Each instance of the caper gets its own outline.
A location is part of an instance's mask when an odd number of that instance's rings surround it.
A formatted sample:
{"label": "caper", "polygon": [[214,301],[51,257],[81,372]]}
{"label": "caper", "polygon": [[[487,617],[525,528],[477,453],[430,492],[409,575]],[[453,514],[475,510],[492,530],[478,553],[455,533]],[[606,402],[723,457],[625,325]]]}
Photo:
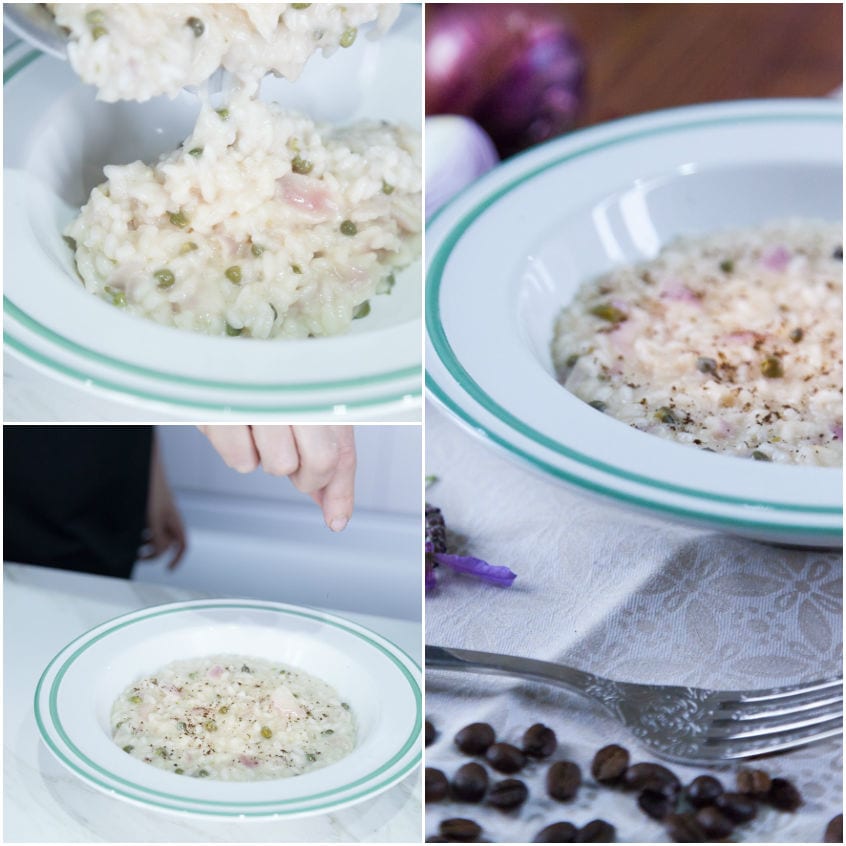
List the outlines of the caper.
{"label": "caper", "polygon": [[356,235],[358,230],[356,225],[353,221],[349,220],[345,220],[340,224],[340,229],[341,233],[348,236],[352,236]]}
{"label": "caper", "polygon": [[125,292],[120,290],[115,289],[108,285],[104,287],[104,291],[110,296],[112,305],[119,307],[125,307],[127,304],[127,300]]}
{"label": "caper", "polygon": [[341,703],[341,707],[345,710],[349,711],[350,709],[349,703],[343,702]]}
{"label": "caper", "polygon": [[63,235],[62,237],[64,241],[71,250],[75,252],[77,248],[77,243],[75,239],[67,235]]}
{"label": "caper", "polygon": [[312,162],[303,158],[298,154],[292,159],[291,163],[292,171],[298,174],[307,174],[311,172],[314,166]]}
{"label": "caper", "polygon": [[192,241],[188,241],[183,244],[180,250],[180,254],[186,254],[190,252],[198,249],[198,245]]}
{"label": "caper", "polygon": [[781,378],[784,374],[783,364],[780,358],[776,356],[769,356],[761,363],[761,371],[763,376],[767,378]]}
{"label": "caper", "polygon": [[92,37],[95,41],[104,36],[108,33],[107,29],[102,26],[93,26],[91,33]]}
{"label": "caper", "polygon": [[216,112],[222,121],[227,121],[229,117],[229,110],[226,108],[220,108],[216,110]]}
{"label": "caper", "polygon": [[248,665],[244,664],[240,669],[241,672],[249,673],[253,673],[251,669]]}
{"label": "caper", "polygon": [[302,274],[303,272],[301,267],[297,264],[291,264],[291,269],[294,274]]}
{"label": "caper", "polygon": [[231,326],[227,321],[226,326],[226,336],[238,336],[242,334],[244,328],[238,328]]}
{"label": "caper", "polygon": [[123,751],[127,753],[131,753],[133,751],[134,747],[133,745],[126,745],[123,747]]}
{"label": "caper", "polygon": [[576,353],[572,353],[574,354],[569,355],[565,361],[565,365],[567,368],[571,368],[575,366],[580,356]]}
{"label": "caper", "polygon": [[593,400],[588,403],[589,406],[601,412],[605,412],[607,407],[606,403],[600,400]]}
{"label": "caper", "polygon": [[757,461],[771,462],[772,458],[765,453],[759,450],[754,450],[752,454],[753,459]]}
{"label": "caper", "polygon": [[235,265],[230,267],[225,270],[225,277],[235,284],[240,284],[242,277],[242,272],[240,266]]}
{"label": "caper", "polygon": [[308,8],[313,4],[310,3],[292,3],[291,8],[296,10],[300,10]]}
{"label": "caper", "polygon": [[272,736],[272,731],[269,727],[265,726],[261,728],[261,735],[266,739],[270,739]]}
{"label": "caper", "polygon": [[205,28],[203,21],[201,19],[191,16],[186,21],[186,25],[192,29],[194,36],[198,38],[203,35]]}
{"label": "caper", "polygon": [[264,246],[254,243],[251,247],[252,256],[259,257],[262,255],[265,250]]}
{"label": "caper", "polygon": [[178,721],[177,724],[177,730],[181,732],[185,732],[187,730],[187,726],[185,722],[183,721]]}
{"label": "caper", "polygon": [[306,758],[309,762],[313,762],[316,761],[316,757],[317,756],[312,753],[306,753]]}
{"label": "caper", "polygon": [[389,195],[393,193],[396,187],[384,180],[382,182],[382,193]]}
{"label": "caper", "polygon": [[340,38],[339,43],[342,48],[348,48],[355,42],[357,34],[357,28],[353,27],[348,27],[342,34]]}
{"label": "caper", "polygon": [[177,774],[184,774],[184,770],[182,768],[178,767],[176,767],[174,771]]}
{"label": "caper", "polygon": [[212,720],[208,720],[204,723],[204,727],[208,732],[213,732],[217,730],[217,724]]}
{"label": "caper", "polygon": [[87,23],[94,25],[97,24],[101,24],[105,21],[105,16],[102,10],[98,9],[95,9],[88,12],[85,17]]}
{"label": "caper", "polygon": [[196,147],[189,150],[188,154],[193,157],[198,158],[203,155],[204,148],[200,147]]}
{"label": "caper", "polygon": [[134,695],[129,698],[129,701],[133,704],[140,704],[142,700],[141,696],[138,695]]}
{"label": "caper", "polygon": [[394,274],[391,273],[379,282],[375,293],[382,294],[390,294],[395,284],[396,280]]}
{"label": "caper", "polygon": [[353,310],[352,318],[355,320],[363,318],[369,315],[371,310],[369,301],[365,301],[357,305]]}
{"label": "caper", "polygon": [[728,275],[734,271],[734,261],[730,259],[726,259],[721,261],[719,265],[720,270]]}
{"label": "caper", "polygon": [[177,212],[169,213],[169,220],[174,225],[181,228],[185,226],[189,223],[189,219],[182,210]]}
{"label": "caper", "polygon": [[160,747],[156,749],[156,755],[161,758],[166,759],[168,756],[167,751],[165,747]]}
{"label": "caper", "polygon": [[804,329],[798,327],[791,330],[788,337],[792,342],[797,343],[803,339],[804,335]]}
{"label": "caper", "polygon": [[706,373],[715,373],[717,368],[717,363],[715,359],[708,357],[699,357],[696,362],[696,367],[699,372]]}
{"label": "caper", "polygon": [[208,771],[204,769],[200,769],[197,774],[198,777],[206,777],[210,774],[209,773]]}
{"label": "caper", "polygon": [[325,736],[329,736],[334,734],[334,730],[332,729],[322,730],[321,734]]}
{"label": "caper", "polygon": [[224,705],[225,706],[221,706],[218,710],[219,713],[223,715],[228,714],[229,710],[228,706]]}
{"label": "caper", "polygon": [[153,274],[155,279],[156,279],[158,288],[165,289],[172,287],[175,282],[175,275],[168,269],[162,269],[157,271]]}
{"label": "caper", "polygon": [[616,324],[623,322],[627,319],[627,314],[617,307],[608,303],[604,303],[593,307],[590,311],[591,314],[611,323]]}
{"label": "caper", "polygon": [[669,407],[664,406],[659,408],[658,408],[654,415],[657,420],[668,425],[676,425],[678,422],[673,412]]}

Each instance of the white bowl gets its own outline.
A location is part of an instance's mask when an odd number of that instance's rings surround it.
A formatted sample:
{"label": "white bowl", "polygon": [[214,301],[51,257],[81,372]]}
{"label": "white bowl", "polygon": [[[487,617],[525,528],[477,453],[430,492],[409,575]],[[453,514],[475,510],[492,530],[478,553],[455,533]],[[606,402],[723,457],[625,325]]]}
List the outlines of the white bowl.
{"label": "white bowl", "polygon": [[[199,107],[196,98],[184,92],[173,101],[161,96],[145,103],[104,104],[96,101],[94,89],[80,82],[67,63],[35,53],[18,56],[18,47],[10,55],[17,59],[4,73],[5,285],[4,318],[7,351],[50,375],[92,392],[161,413],[210,419],[219,417],[353,420],[403,414],[421,406],[422,270],[419,261],[401,273],[390,296],[374,297],[369,317],[354,322],[349,332],[341,336],[291,341],[213,338],[165,327],[114,309],[81,289],[60,233],[102,178],[103,165],[150,159],[177,146],[192,128]],[[268,78],[261,95],[320,120],[344,123],[364,118],[383,119],[420,126],[422,60],[420,7],[408,5],[392,30],[381,40],[362,39],[328,59],[314,55],[296,83]],[[64,419],[76,419],[70,407]]]}
{"label": "white bowl", "polygon": [[676,109],[610,123],[550,142],[498,167],[445,208],[427,228],[426,328],[427,387],[431,395],[472,432],[532,468],[585,490],[652,513],[773,542],[821,546],[842,545],[842,473],[837,469],[771,464],[712,454],[645,434],[596,412],[556,383],[550,350],[554,319],[582,282],[615,266],[654,256],[671,238],[794,216],[840,220],[842,203],[841,106],[831,101],[772,100],[718,104]]}
{"label": "white bowl", "polygon": [[[36,687],[35,718],[44,743],[65,767],[92,786],[118,798],[156,810],[209,817],[297,817],[326,813],[370,799],[399,782],[418,765],[421,757],[422,708],[419,667],[395,645],[356,623],[318,611],[277,603],[246,600],[195,600],[143,609],[103,623],[67,645],[49,664]],[[291,778],[251,782],[229,782],[189,778],[152,767],[124,753],[111,739],[109,718],[113,702],[131,681],[153,673],[171,661],[222,653],[249,655],[292,665],[327,681],[351,707],[357,723],[357,746],[349,756],[322,769]]]}

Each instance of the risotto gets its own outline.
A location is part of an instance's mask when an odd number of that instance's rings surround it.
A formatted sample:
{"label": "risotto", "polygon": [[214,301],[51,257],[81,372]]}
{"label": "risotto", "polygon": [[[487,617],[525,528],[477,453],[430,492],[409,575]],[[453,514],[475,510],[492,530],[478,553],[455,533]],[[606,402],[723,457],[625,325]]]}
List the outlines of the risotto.
{"label": "risotto", "polygon": [[672,242],[654,260],[618,269],[584,286],[556,321],[552,350],[559,382],[594,408],[643,431],[711,451],[781,463],[839,466],[842,462],[842,230],[840,224],[795,220]]}
{"label": "risotto", "polygon": [[262,780],[294,776],[326,766],[350,754],[356,743],[355,721],[349,707],[328,684],[300,670],[256,658],[231,655],[219,655],[170,663],[154,675],[131,684],[118,698],[111,711],[113,741],[131,756],[174,774],[231,781]]}
{"label": "risotto", "polygon": [[99,99],[111,102],[122,99],[143,101],[158,95],[176,96],[184,86],[201,85],[218,67],[233,72],[254,91],[261,77],[270,71],[294,81],[308,60],[318,48],[327,56],[339,48],[348,48],[356,41],[359,26],[376,21],[375,34],[383,33],[399,15],[399,4],[147,4],[59,4],[49,4],[57,23],[69,32],[68,57],[75,71],[85,82],[97,86]]}
{"label": "risotto", "polygon": [[421,222],[421,168],[419,135],[406,128],[373,121],[339,129],[316,124],[303,115],[282,111],[278,106],[242,96],[234,98],[226,109],[203,108],[194,131],[181,148],[149,166],[141,162],[105,167],[106,182],[93,190],[80,215],[65,231],[86,289],[117,307],[163,324],[213,335],[239,335],[260,338],[321,336],[342,332],[355,317],[364,316],[375,293],[391,291],[393,271],[406,265],[419,254]]}

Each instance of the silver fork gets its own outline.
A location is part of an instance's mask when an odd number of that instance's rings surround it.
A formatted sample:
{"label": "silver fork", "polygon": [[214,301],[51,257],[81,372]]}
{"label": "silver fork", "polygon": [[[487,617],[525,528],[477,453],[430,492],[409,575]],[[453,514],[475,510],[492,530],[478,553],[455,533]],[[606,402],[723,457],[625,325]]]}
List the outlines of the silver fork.
{"label": "silver fork", "polygon": [[723,691],[689,687],[640,684],[615,681],[562,665],[513,656],[426,645],[426,668],[513,676],[554,684],[594,700],[662,758],[681,763],[713,764],[787,750],[842,734],[843,679],[839,677],[785,687],[744,691]]}

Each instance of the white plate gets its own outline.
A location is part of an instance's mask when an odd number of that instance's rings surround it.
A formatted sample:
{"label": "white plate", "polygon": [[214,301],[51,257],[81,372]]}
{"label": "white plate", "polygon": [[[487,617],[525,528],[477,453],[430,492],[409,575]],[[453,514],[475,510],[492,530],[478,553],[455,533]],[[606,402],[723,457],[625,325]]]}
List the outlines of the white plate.
{"label": "white plate", "polygon": [[841,219],[841,106],[830,101],[771,100],[707,105],[649,114],[600,126],[543,145],[501,165],[452,202],[427,228],[426,329],[427,387],[431,395],[473,433],[535,469],[588,491],[659,515],[778,543],[824,546],[842,545],[842,474],[838,469],[779,465],[711,454],[645,434],[596,412],[556,383],[549,350],[554,319],[582,282],[616,265],[652,256],[672,237],[796,216]]}
{"label": "white plate", "polygon": [[[419,667],[394,644],[355,623],[322,612],[278,603],[243,600],[196,600],[143,609],[101,624],[69,644],[52,660],[41,677],[35,693],[35,716],[43,741],[64,766],[92,786],[116,797],[156,810],[211,817],[297,817],[326,813],[370,799],[402,780],[421,760],[422,709]],[[155,768],[127,755],[111,741],[109,720],[112,704],[130,682],[154,672],[170,661],[218,653],[244,654],[289,664],[311,673],[331,684],[351,707],[359,729],[356,748],[348,757],[314,772],[285,779],[250,782],[232,782],[192,779]]]}
{"label": "white plate", "polygon": [[[234,340],[199,336],[125,314],[84,293],[72,270],[71,257],[59,234],[102,177],[103,165],[150,159],[176,146],[191,129],[198,109],[197,100],[185,92],[174,101],[161,97],[145,103],[97,103],[92,86],[81,84],[67,63],[17,47],[4,60],[5,135],[4,140],[5,279],[4,320],[7,351],[44,372],[98,394],[163,413],[211,419],[218,417],[355,420],[359,416],[388,418],[421,406],[422,338],[421,307],[422,269],[419,262],[399,274],[392,294],[373,298],[371,314],[339,337],[287,341]],[[408,5],[390,33],[381,40],[359,39],[354,46],[327,59],[315,55],[296,84],[272,78],[264,82],[263,95],[318,119],[342,123],[369,117],[420,125],[422,59],[420,6]],[[68,408],[63,419],[74,419],[74,408]]]}

